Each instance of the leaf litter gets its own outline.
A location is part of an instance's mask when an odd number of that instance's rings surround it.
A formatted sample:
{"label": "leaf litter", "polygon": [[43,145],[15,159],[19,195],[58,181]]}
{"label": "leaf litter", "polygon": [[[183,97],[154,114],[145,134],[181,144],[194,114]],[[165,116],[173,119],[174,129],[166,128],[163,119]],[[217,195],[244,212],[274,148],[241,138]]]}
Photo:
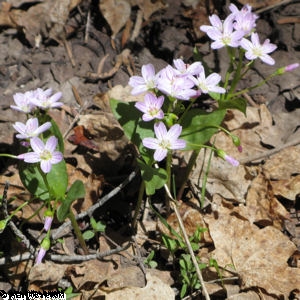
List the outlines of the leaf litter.
{"label": "leaf litter", "polygon": [[[291,208],[295,207],[299,193],[299,134],[298,130],[299,110],[270,112],[271,105],[259,104],[255,107],[248,107],[246,116],[239,112],[231,112],[223,124],[242,140],[243,152],[239,153],[232,145],[231,139],[222,132],[218,133],[212,143],[230,153],[243,163],[236,170],[218,158],[212,157],[207,180],[205,199],[206,210],[200,211],[199,201],[209,154],[204,152],[200,155],[190,181],[192,191],[188,201],[181,201],[179,207],[188,234],[192,235],[198,225],[208,228],[201,241],[200,259],[205,261],[213,257],[222,269],[225,291],[222,295],[227,294],[228,300],[262,295],[266,299],[288,298],[293,291],[299,291],[300,273],[299,262],[293,267],[287,262],[299,249],[299,223]],[[138,255],[131,248],[116,254],[112,254],[101,260],[91,260],[75,264],[61,264],[47,260],[44,264],[32,267],[32,260],[19,263],[17,268],[8,266],[6,270],[15,274],[8,282],[15,288],[26,278],[29,289],[42,290],[57,286],[65,278],[86,298],[104,297],[110,299],[175,299],[174,291],[171,287],[170,274],[163,276],[164,270],[158,270],[155,274],[148,270],[145,277],[136,260]],[[120,127],[105,106],[105,99],[114,98],[132,102],[133,97],[128,95],[128,86],[115,84],[111,89],[91,101],[97,109],[82,110],[77,124],[86,143],[66,143],[66,152],[69,159],[68,172],[71,176],[70,184],[77,179],[83,180],[88,195],[83,202],[79,201],[72,207],[77,214],[93,206],[106,191],[114,188],[119,174],[125,177],[135,152],[123,149],[128,146]],[[0,25],[21,29],[29,45],[39,48],[40,39],[53,40],[61,44],[65,52],[69,51],[66,42],[66,24],[73,9],[80,6],[83,1],[24,1],[29,8],[24,10],[19,1],[8,1],[1,4]],[[137,8],[142,11],[142,22],[151,22],[151,18],[167,8],[164,2],[108,0],[100,2],[99,8],[110,28],[112,38],[117,40],[130,21],[131,15]],[[0,176],[1,184],[10,181],[9,197],[16,198],[10,205],[12,210],[25,201],[26,197],[12,164]],[[62,241],[52,248],[58,255],[75,254],[77,242],[67,230],[68,236],[62,236]],[[215,8],[211,5],[208,13],[201,0],[191,3],[184,1],[189,9],[198,7],[185,15],[193,20],[195,28],[199,27],[197,15],[206,16]],[[146,239],[139,239],[137,247],[143,249],[146,243],[151,243],[148,234],[157,230],[164,232],[162,224],[151,218],[144,220],[149,232],[140,229],[139,236],[146,235]],[[93,251],[106,252],[116,247],[104,234],[92,245]],[[27,219],[40,207],[38,203],[23,208],[16,217],[19,221]],[[123,247],[127,239],[122,229],[112,227],[110,235]],[[276,91],[297,88],[297,80],[293,78],[288,82],[277,82]],[[29,225],[42,224],[43,209],[28,221]],[[10,241],[10,255],[14,256],[26,251]],[[58,117],[65,129],[71,123],[71,116],[67,113]],[[204,276],[207,281],[219,280],[219,275],[212,269]],[[258,8],[280,5],[280,1],[269,1],[263,4],[253,0]],[[212,295],[221,289],[219,283],[207,282]],[[172,213],[167,220],[175,230],[180,231]],[[34,228],[27,229],[36,240],[40,239],[39,230]],[[123,203],[120,210],[105,209],[106,213],[122,213]],[[114,73],[108,73],[115,75],[122,71],[123,60]],[[132,186],[122,192],[134,196]],[[288,222],[294,221],[292,229],[286,234]],[[135,29],[139,35],[142,28],[136,21]],[[79,111],[73,102],[69,108]],[[236,276],[230,284],[225,281]],[[286,143],[295,143],[286,149]],[[82,221],[83,228],[89,225]],[[110,169],[113,162],[116,169]],[[4,238],[11,238],[10,232]],[[70,134],[79,134],[76,130]],[[94,97],[97,92],[90,92]]]}

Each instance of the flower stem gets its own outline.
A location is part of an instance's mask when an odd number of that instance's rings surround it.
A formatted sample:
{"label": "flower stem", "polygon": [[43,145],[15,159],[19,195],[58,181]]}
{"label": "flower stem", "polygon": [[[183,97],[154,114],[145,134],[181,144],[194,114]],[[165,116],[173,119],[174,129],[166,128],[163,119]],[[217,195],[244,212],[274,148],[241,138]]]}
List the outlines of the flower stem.
{"label": "flower stem", "polygon": [[14,155],[10,154],[2,153],[1,152],[0,157],[6,157],[18,159],[18,157]]}
{"label": "flower stem", "polygon": [[196,149],[198,150],[193,150],[193,151],[189,159],[189,160],[186,171],[184,175],[183,181],[181,186],[178,192],[177,196],[177,200],[179,200],[181,199],[187,182],[191,173],[193,168],[201,149]]}
{"label": "flower stem", "polygon": [[243,62],[243,57],[244,53],[241,49],[239,52],[239,60],[234,76],[233,81],[232,79],[231,86],[229,92],[229,98],[232,93],[233,93],[235,89],[237,84],[241,78],[241,73]]}
{"label": "flower stem", "polygon": [[71,208],[68,215],[68,216],[70,220],[75,233],[83,250],[85,255],[87,255],[89,252],[84,239],[81,232],[75,217],[73,211],[72,213]]}
{"label": "flower stem", "polygon": [[251,87],[249,87],[233,94],[232,93],[232,97],[235,97],[247,92],[248,92],[263,85],[269,81],[271,79],[277,75],[279,75],[275,72],[271,74],[266,78],[262,80],[255,85]]}

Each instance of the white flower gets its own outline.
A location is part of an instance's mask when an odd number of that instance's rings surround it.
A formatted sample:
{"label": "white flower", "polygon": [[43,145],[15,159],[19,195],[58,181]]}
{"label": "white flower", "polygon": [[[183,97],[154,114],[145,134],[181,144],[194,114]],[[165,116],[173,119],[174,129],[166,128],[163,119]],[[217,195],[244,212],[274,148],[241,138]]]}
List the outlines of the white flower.
{"label": "white flower", "polygon": [[129,81],[129,85],[133,88],[131,92],[132,95],[137,95],[153,89],[156,88],[156,78],[154,66],[151,64],[146,64],[148,65],[143,65],[141,69],[142,76],[134,76],[130,77]]}
{"label": "white flower", "polygon": [[154,157],[155,161],[160,161],[165,158],[169,150],[173,150],[182,149],[186,147],[186,142],[182,139],[178,139],[182,131],[182,127],[178,124],[173,125],[168,132],[163,122],[159,122],[154,125],[155,134],[157,138],[144,138],[142,142],[145,147],[155,150]]}
{"label": "white flower", "polygon": [[249,60],[253,60],[257,58],[259,58],[265,63],[270,65],[274,65],[275,63],[274,59],[270,56],[267,54],[272,52],[278,47],[274,44],[270,43],[270,39],[266,39],[263,44],[260,44],[259,38],[257,33],[252,33],[251,36],[251,43],[248,39],[244,38],[241,41],[241,47],[245,49],[246,50],[245,57]]}
{"label": "white flower", "polygon": [[135,107],[144,113],[142,117],[143,121],[148,122],[146,121],[150,121],[154,119],[163,119],[164,115],[164,114],[161,108],[163,104],[164,100],[164,96],[157,97],[151,93],[147,93],[144,98],[144,101],[138,102],[135,105]]}
{"label": "white flower", "polygon": [[47,122],[43,124],[39,127],[38,119],[36,118],[32,118],[27,120],[26,124],[24,124],[20,122],[16,122],[13,126],[15,130],[19,132],[16,136],[19,139],[29,139],[33,137],[37,136],[43,132],[47,130],[51,127],[51,123],[49,122]]}
{"label": "white flower", "polygon": [[51,171],[52,165],[52,164],[56,164],[62,161],[63,157],[62,153],[58,151],[55,151],[57,144],[58,140],[55,136],[50,136],[45,145],[42,140],[38,137],[34,137],[30,140],[30,144],[34,152],[30,152],[19,155],[18,158],[23,160],[28,163],[35,163],[40,162],[40,164],[41,168],[44,173],[48,173]]}
{"label": "white flower", "polygon": [[28,91],[24,93],[17,93],[13,95],[13,98],[16,105],[11,105],[10,107],[15,110],[26,113],[30,113],[35,107],[31,100],[34,96],[34,91]]}
{"label": "white flower", "polygon": [[208,77],[205,77],[205,72],[203,66],[202,68],[202,73],[201,71],[197,77],[198,78],[193,78],[194,84],[199,88],[200,92],[206,94],[210,92],[220,93],[224,93],[227,91],[222,87],[218,86],[219,82],[221,81],[221,77],[219,74],[215,73],[210,74]]}
{"label": "white flower", "polygon": [[51,96],[52,92],[52,89],[43,90],[39,88],[38,89],[34,91],[34,96],[31,100],[31,104],[32,102],[34,105],[43,109],[46,109],[58,107],[62,106],[63,104],[62,102],[58,102],[58,100],[62,97],[62,93],[60,92],[58,92],[54,94]]}

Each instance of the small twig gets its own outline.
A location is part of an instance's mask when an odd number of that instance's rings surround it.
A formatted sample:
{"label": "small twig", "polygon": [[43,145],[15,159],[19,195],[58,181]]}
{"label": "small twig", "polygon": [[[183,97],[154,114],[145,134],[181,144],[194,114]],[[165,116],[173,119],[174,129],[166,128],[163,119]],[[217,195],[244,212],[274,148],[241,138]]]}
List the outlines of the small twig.
{"label": "small twig", "polygon": [[251,156],[240,160],[238,161],[242,164],[245,164],[250,163],[257,160],[266,158],[267,157],[275,154],[286,148],[300,144],[300,138],[297,139],[292,141],[274,149],[269,150],[262,153]]}
{"label": "small twig", "polygon": [[292,2],[292,0],[283,0],[285,1],[280,1],[276,3],[275,3],[272,5],[270,5],[266,7],[261,8],[255,11],[255,13],[259,14],[266,11],[274,8],[278,6],[284,5],[285,4],[289,4],[287,3]]}
{"label": "small twig", "polygon": [[69,255],[64,255],[50,254],[46,256],[52,261],[53,261],[65,263],[71,263],[87,261],[95,259],[101,259],[108,256],[121,252],[129,248],[132,242],[128,242],[125,246],[121,247],[122,246],[119,246],[114,249],[102,252],[98,252],[94,254],[82,255],[73,255],[67,256]]}
{"label": "small twig", "polygon": [[107,60],[108,54],[103,57],[100,61],[98,67],[97,73],[89,72],[88,72],[86,77],[92,79],[92,80],[105,79],[112,77],[119,69],[122,66],[123,62],[127,60],[129,55],[130,55],[130,50],[126,48],[118,55],[117,54],[115,65],[110,71],[102,73],[102,71],[106,58]]}
{"label": "small twig", "polygon": [[90,17],[91,13],[90,8],[88,11],[86,25],[85,32],[84,43],[87,44],[88,42],[89,37],[90,21]]}
{"label": "small twig", "polygon": [[24,253],[13,256],[5,257],[1,257],[0,260],[0,265],[5,265],[12,264],[23,261],[28,261],[26,260],[32,259],[36,256],[35,255],[29,252]]}
{"label": "small twig", "polygon": [[133,236],[132,238],[134,243],[137,254],[136,259],[137,257],[137,261],[144,275],[146,275],[146,270],[144,264],[143,260],[142,262],[142,257],[140,251],[140,250],[135,237]]}
{"label": "small twig", "polygon": [[134,29],[131,36],[130,41],[135,41],[135,40],[138,36],[140,34],[141,26],[142,28],[143,15],[143,11],[139,9],[137,13]]}
{"label": "small twig", "polygon": [[63,43],[65,47],[67,53],[72,65],[72,67],[75,67],[76,65],[76,63],[73,57],[72,51],[70,46],[67,40],[64,37],[63,42]]}
{"label": "small twig", "polygon": [[[103,197],[99,199],[97,203],[96,203],[87,210],[75,216],[75,220],[81,219],[87,216],[91,217],[94,211],[105,204],[110,199],[117,194],[129,183],[133,180],[137,174],[138,170],[137,168],[136,170],[132,171],[128,177],[119,185],[109,193]],[[66,234],[66,230],[70,227],[71,223],[70,221],[66,221],[65,223],[61,225],[58,229],[54,230],[51,231],[51,238],[55,240],[61,237]]]}
{"label": "small twig", "polygon": [[86,104],[82,106],[81,106],[78,112],[71,123],[68,128],[63,135],[63,139],[67,138],[66,137],[72,129],[75,124],[78,120],[79,119],[82,112],[87,106],[87,104]]}
{"label": "small twig", "polygon": [[[46,254],[46,256],[49,260],[64,263],[77,263],[91,260],[96,259],[101,259],[110,255],[118,253],[125,250],[129,248],[131,244],[131,241],[124,246],[123,247],[119,246],[114,249],[100,253],[99,252],[94,254],[82,255],[69,255],[71,256],[66,255],[50,254]],[[7,265],[7,264],[19,262],[28,260],[34,257],[34,255],[29,252],[25,252],[27,253],[20,254],[12,257],[4,257],[0,258],[0,265]]]}
{"label": "small twig", "polygon": [[295,17],[289,16],[291,17],[285,17],[278,20],[277,21],[278,24],[282,24],[295,23],[300,23],[300,17]]}

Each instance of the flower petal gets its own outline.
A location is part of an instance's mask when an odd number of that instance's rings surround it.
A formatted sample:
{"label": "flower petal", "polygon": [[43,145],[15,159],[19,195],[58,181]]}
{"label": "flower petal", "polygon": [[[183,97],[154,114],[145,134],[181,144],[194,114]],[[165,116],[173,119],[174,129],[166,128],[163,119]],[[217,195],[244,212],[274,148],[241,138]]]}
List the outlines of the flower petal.
{"label": "flower petal", "polygon": [[46,149],[50,152],[52,153],[55,149],[57,145],[58,141],[58,139],[54,136],[50,136],[47,141],[45,146],[45,150]]}
{"label": "flower petal", "polygon": [[142,75],[146,82],[152,80],[155,75],[155,70],[153,65],[151,64],[146,64],[148,65],[143,65],[141,71]]}
{"label": "flower petal", "polygon": [[35,152],[30,152],[22,154],[23,157],[25,162],[30,163],[36,163],[40,161],[41,161],[39,154],[38,154]]}
{"label": "flower petal", "polygon": [[158,140],[154,138],[148,137],[149,138],[144,138],[142,141],[142,142],[144,146],[145,147],[151,149],[155,149],[159,148],[159,142]]}
{"label": "flower petal", "polygon": [[156,149],[156,150],[154,154],[154,159],[159,162],[160,161],[161,161],[167,156],[167,152],[169,152],[165,149],[160,148]]}
{"label": "flower petal", "polygon": [[166,127],[163,122],[159,122],[154,125],[154,129],[155,133],[156,136],[159,141],[163,140],[167,134],[167,130]]}
{"label": "flower petal", "polygon": [[63,159],[63,154],[61,153],[62,152],[56,151],[52,153],[51,164],[56,164],[62,161]]}
{"label": "flower petal", "polygon": [[30,144],[33,150],[38,154],[40,154],[45,148],[45,146],[43,142],[40,138],[36,137],[32,137],[34,138],[30,139]]}
{"label": "flower petal", "polygon": [[49,173],[51,171],[52,165],[50,161],[51,160],[41,160],[41,161],[40,165],[43,172],[45,173]]}
{"label": "flower petal", "polygon": [[176,124],[174,125],[170,128],[168,132],[165,136],[164,138],[170,140],[171,144],[177,140],[180,135],[182,131],[182,126],[178,125],[180,124]]}
{"label": "flower petal", "polygon": [[176,140],[173,144],[172,142],[171,148],[172,150],[176,150],[183,149],[186,147],[186,141],[182,139],[180,139]]}

